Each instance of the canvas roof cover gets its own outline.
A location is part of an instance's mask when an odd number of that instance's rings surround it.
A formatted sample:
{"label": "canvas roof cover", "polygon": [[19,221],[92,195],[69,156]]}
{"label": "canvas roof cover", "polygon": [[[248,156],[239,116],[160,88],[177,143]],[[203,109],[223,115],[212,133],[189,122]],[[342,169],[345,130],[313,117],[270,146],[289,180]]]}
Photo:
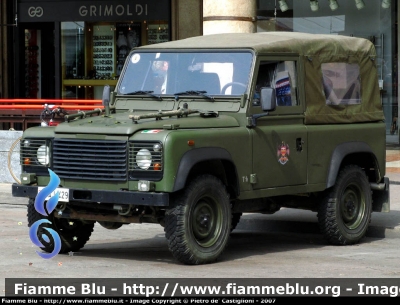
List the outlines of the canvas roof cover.
{"label": "canvas roof cover", "polygon": [[[378,78],[375,60],[377,55],[374,46],[368,39],[335,35],[299,33],[295,32],[264,32],[260,33],[231,33],[200,36],[174,41],[140,47],[142,49],[252,49],[257,55],[280,54],[297,54],[304,63],[304,78],[306,102],[305,119],[305,124],[318,124],[364,122],[384,120],[378,83]],[[322,86],[322,80],[321,63],[340,62],[358,64],[360,69],[361,91],[361,103],[353,105],[327,105]]]}

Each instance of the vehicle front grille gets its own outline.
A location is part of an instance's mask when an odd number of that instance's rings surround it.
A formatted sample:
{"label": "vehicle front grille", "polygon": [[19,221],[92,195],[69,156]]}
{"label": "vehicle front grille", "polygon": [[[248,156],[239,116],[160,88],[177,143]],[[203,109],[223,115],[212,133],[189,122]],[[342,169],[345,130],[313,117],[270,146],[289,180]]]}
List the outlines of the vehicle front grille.
{"label": "vehicle front grille", "polygon": [[127,141],[93,140],[63,139],[54,139],[53,154],[53,171],[61,178],[94,180],[121,181],[127,181]]}

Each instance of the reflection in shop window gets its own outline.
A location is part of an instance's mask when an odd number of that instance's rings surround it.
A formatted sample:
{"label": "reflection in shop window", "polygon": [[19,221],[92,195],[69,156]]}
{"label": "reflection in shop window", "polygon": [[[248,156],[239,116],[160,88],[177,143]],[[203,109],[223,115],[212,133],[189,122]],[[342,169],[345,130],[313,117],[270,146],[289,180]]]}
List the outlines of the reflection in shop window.
{"label": "reflection in shop window", "polygon": [[80,78],[84,75],[85,59],[84,54],[85,39],[84,22],[64,22],[61,24],[62,38],[62,61],[64,69],[64,78]]}
{"label": "reflection in shop window", "polygon": [[[61,42],[62,46],[61,50],[62,66],[62,74],[63,79],[82,79],[85,73],[85,26],[84,22],[61,22]],[[68,86],[63,89],[63,97],[68,98],[84,98],[85,93],[84,88],[77,86]]]}

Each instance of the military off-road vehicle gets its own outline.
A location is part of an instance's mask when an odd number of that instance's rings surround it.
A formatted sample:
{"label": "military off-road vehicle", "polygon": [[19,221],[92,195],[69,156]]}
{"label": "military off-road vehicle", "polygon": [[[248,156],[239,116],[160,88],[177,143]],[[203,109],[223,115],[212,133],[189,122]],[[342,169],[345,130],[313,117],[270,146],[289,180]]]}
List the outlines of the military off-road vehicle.
{"label": "military off-road vehicle", "polygon": [[[385,125],[377,77],[376,54],[373,44],[365,39],[342,36],[279,32],[206,35],[131,49],[115,89],[105,86],[103,97],[104,109],[67,115],[64,122],[52,127],[32,127],[23,133],[20,151],[22,171],[20,184],[12,184],[13,196],[29,197],[28,212],[29,226],[41,219],[48,219],[38,228],[37,235],[45,252],[53,252],[54,244],[45,226],[55,229],[61,240],[60,253],[75,251],[83,247],[90,237],[96,222],[108,229],[115,229],[131,223],[158,223],[164,227],[169,249],[178,261],[185,264],[201,264],[214,262],[219,258],[243,213],[273,214],[282,208],[305,209],[316,212],[321,231],[329,244],[348,245],[357,243],[365,236],[373,212],[390,212],[389,180],[385,175]],[[57,206],[46,216],[35,209],[35,198],[50,185],[53,177],[59,177]],[[51,195],[42,202],[50,201]]]}

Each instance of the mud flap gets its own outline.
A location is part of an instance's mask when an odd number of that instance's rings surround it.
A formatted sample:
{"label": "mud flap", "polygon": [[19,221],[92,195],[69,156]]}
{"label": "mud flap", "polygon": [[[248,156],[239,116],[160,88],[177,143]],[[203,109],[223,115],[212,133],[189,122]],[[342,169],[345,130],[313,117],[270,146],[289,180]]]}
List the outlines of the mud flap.
{"label": "mud flap", "polygon": [[384,177],[384,182],[385,186],[383,190],[374,190],[372,195],[373,203],[373,212],[390,212],[390,186],[389,179],[388,177]]}

